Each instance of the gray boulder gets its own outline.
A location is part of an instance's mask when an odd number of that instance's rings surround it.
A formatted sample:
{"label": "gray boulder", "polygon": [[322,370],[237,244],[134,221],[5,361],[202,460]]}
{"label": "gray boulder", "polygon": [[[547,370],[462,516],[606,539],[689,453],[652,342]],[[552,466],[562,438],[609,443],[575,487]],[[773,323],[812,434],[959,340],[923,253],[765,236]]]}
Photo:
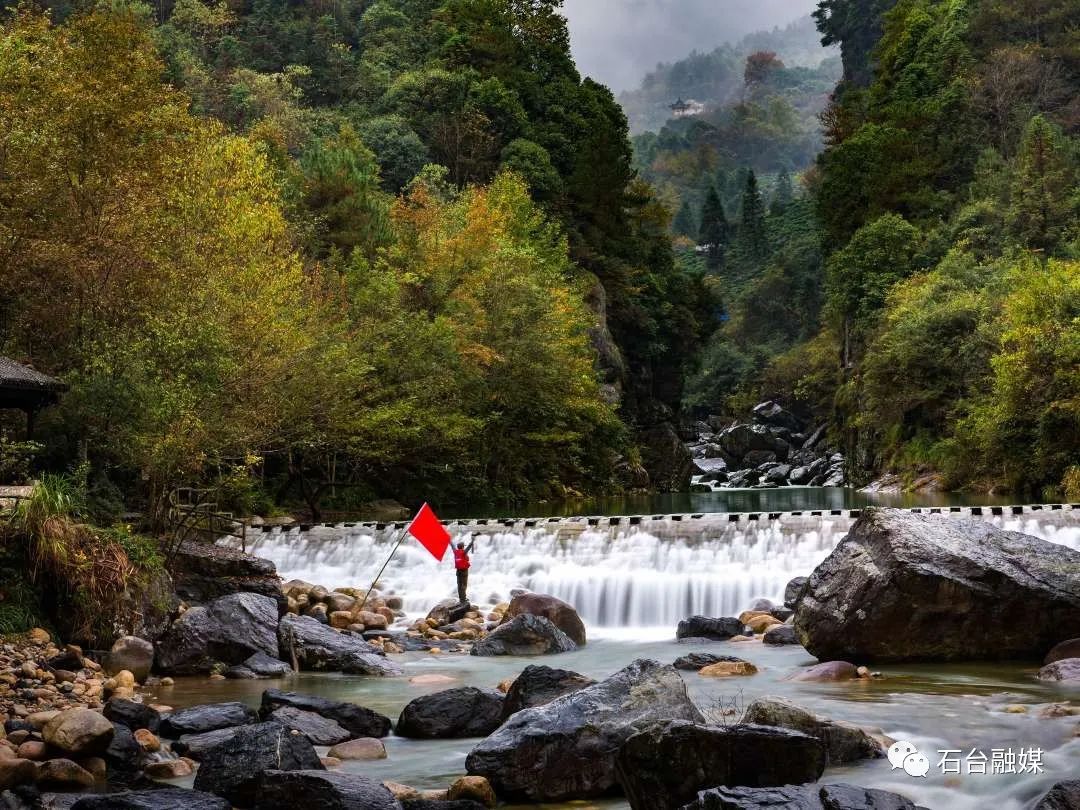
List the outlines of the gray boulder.
{"label": "gray boulder", "polygon": [[365,707],[352,703],[327,699],[322,697],[268,688],[262,695],[260,711],[264,720],[278,707],[291,707],[316,714],[333,721],[349,731],[354,738],[365,737],[383,738],[389,734],[391,727],[390,719]]}
{"label": "gray boulder", "polygon": [[[105,669],[108,674],[114,675],[123,670],[129,671],[134,675],[136,682],[143,683],[149,674],[154,660],[155,651],[152,643],[136,636],[122,636],[112,646],[105,660]],[[53,663],[54,667],[67,669],[70,667],[58,667]],[[73,668],[78,669],[81,665]]]}
{"label": "gray boulder", "polygon": [[825,769],[826,755],[820,740],[796,731],[766,726],[741,725],[718,727],[685,722],[670,722],[658,724],[630,737],[620,748],[616,761],[618,780],[633,810],[676,810],[694,799],[700,790],[719,785],[737,784],[752,787],[768,787],[806,783],[817,780]]}
{"label": "gray boulder", "polygon": [[806,650],[821,660],[897,661],[1037,658],[1063,637],[1080,635],[1080,552],[1021,533],[1004,531],[981,521],[916,514],[894,509],[867,509],[836,549],[813,573],[796,609],[794,625]]}
{"label": "gray boulder", "polygon": [[270,719],[279,723],[289,729],[297,731],[304,735],[313,745],[332,746],[352,739],[352,734],[347,730],[334,721],[315,713],[292,707],[285,706],[274,710],[270,715]]}
{"label": "gray boulder", "polygon": [[747,663],[745,660],[734,656],[720,655],[709,653],[693,652],[678,658],[673,662],[673,666],[677,669],[697,672],[704,667],[723,662],[734,663]]}
{"label": "gray boulder", "polygon": [[284,657],[289,658],[294,652],[299,669],[310,671],[332,671],[354,674],[385,676],[402,675],[402,669],[372,648],[362,637],[336,630],[310,617],[288,614],[282,618],[278,627],[278,636]]}
{"label": "gray boulder", "polygon": [[173,751],[178,754],[199,761],[205,753],[223,742],[232,738],[240,727],[234,727],[205,732],[197,734],[188,734],[182,736],[171,744]]}
{"label": "gray boulder", "polygon": [[237,729],[232,736],[203,753],[194,784],[194,788],[222,796],[238,807],[256,806],[256,795],[263,772],[270,770],[326,770],[311,743],[301,734],[292,731],[275,722],[266,722]]}
{"label": "gray boulder", "polygon": [[746,626],[736,618],[728,617],[713,618],[701,616],[693,616],[679,622],[676,634],[677,639],[692,638],[702,638],[714,640],[727,640],[734,636],[746,633]]}
{"label": "gray boulder", "polygon": [[471,655],[482,656],[514,655],[523,656],[531,656],[566,652],[576,650],[577,646],[569,636],[557,627],[547,618],[523,612],[506,623],[502,624],[484,638],[474,644],[471,651]]}
{"label": "gray boulder", "polygon": [[198,734],[210,731],[252,724],[258,721],[258,715],[255,710],[239,702],[226,702],[228,703],[198,705],[174,712],[164,719],[161,726],[162,732],[166,737],[179,737],[186,734]]}
{"label": "gray boulder", "polygon": [[765,788],[741,787],[718,787],[700,792],[697,799],[683,806],[680,810],[860,810],[924,810],[903,796],[885,791],[865,788],[844,784],[832,784],[822,786],[814,785]]}
{"label": "gray boulder", "polygon": [[238,664],[258,651],[276,657],[278,650],[277,634],[278,618],[278,605],[271,597],[250,593],[236,593],[219,598],[202,607],[190,608],[173,623],[157,643],[156,661],[159,671],[174,674],[207,674],[218,661],[230,665]]}
{"label": "gray boulder", "polygon": [[144,790],[87,796],[77,799],[71,806],[71,810],[229,810],[231,804],[223,798],[203,792],[176,787],[167,787],[162,789]]}
{"label": "gray boulder", "polygon": [[337,772],[293,770],[284,771],[270,770],[263,774],[259,784],[255,806],[261,810],[295,810],[306,807],[321,810],[401,810],[401,804],[381,782],[359,774]]}
{"label": "gray boulder", "polygon": [[470,774],[486,776],[500,799],[551,802],[599,796],[608,793],[616,786],[615,759],[619,748],[640,726],[670,719],[703,722],[703,718],[690,699],[682,679],[673,667],[639,659],[602,682],[556,699],[547,704],[517,712],[467,756],[466,767]]}
{"label": "gray boulder", "polygon": [[1080,810],[1080,779],[1058,782],[1036,803],[1032,810]]}
{"label": "gray boulder", "polygon": [[520,710],[544,705],[557,698],[595,684],[594,680],[575,672],[538,665],[530,665],[523,670],[513,683],[507,692],[502,706],[502,718],[506,719]]}
{"label": "gray boulder", "polygon": [[774,401],[767,401],[759,404],[753,408],[753,417],[755,422],[780,428],[785,428],[791,431],[799,431],[802,426],[798,418]]}
{"label": "gray boulder", "polygon": [[769,628],[764,634],[762,640],[764,644],[773,646],[798,644],[798,640],[793,625],[781,624]]}
{"label": "gray boulder", "polygon": [[820,718],[794,704],[778,699],[766,698],[754,702],[747,709],[742,719],[743,723],[782,728],[797,731],[819,739],[825,747],[829,766],[868,759],[885,757],[884,745],[859,728],[852,725]]}
{"label": "gray boulder", "polygon": [[159,713],[148,704],[123,698],[113,697],[103,707],[103,715],[114,723],[119,723],[132,730],[145,729],[156,733],[160,727],[161,717]]}
{"label": "gray boulder", "polygon": [[400,737],[419,739],[440,739],[482,737],[492,733],[502,723],[503,695],[495,690],[483,690],[472,687],[461,687],[418,697],[409,702],[402,711],[394,731]]}
{"label": "gray boulder", "polygon": [[794,578],[786,585],[784,595],[784,605],[788,608],[794,609],[798,600],[806,588],[809,578],[804,576]]}
{"label": "gray boulder", "polygon": [[1080,658],[1065,658],[1056,661],[1041,668],[1038,674],[1039,680],[1080,682]]}

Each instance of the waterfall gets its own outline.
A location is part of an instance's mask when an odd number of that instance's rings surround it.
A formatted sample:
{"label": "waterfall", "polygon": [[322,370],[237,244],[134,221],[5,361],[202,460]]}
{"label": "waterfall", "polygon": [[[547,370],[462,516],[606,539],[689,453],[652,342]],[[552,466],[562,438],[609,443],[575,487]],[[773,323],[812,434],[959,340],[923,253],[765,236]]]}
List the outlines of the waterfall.
{"label": "waterfall", "polygon": [[[680,518],[639,519],[634,526],[626,519],[569,519],[546,521],[517,521],[508,526],[477,521],[449,524],[454,543],[475,541],[468,593],[475,604],[487,605],[509,600],[512,589],[520,588],[553,595],[575,606],[590,629],[665,628],[667,632],[688,615],[731,616],[745,610],[755,598],[764,597],[781,602],[785,585],[795,576],[808,575],[834,548],[855,520],[848,514],[760,516],[760,521],[720,514]],[[285,530],[278,528],[249,536],[247,551],[273,561],[284,580],[299,579],[329,587],[367,587],[389,553],[397,534],[394,526],[342,525]],[[422,615],[435,603],[456,593],[451,554],[439,564],[414,540],[407,538],[379,581],[383,594],[400,594],[409,616]],[[1020,531],[1080,549],[1080,510],[985,517],[1000,527]]]}

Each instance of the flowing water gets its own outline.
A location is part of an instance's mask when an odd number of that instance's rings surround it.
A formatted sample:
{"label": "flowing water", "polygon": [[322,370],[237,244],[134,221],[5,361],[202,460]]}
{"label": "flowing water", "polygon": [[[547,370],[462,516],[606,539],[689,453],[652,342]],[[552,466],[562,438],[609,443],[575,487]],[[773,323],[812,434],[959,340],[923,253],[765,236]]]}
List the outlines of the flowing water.
{"label": "flowing water", "polygon": [[[786,677],[815,660],[799,647],[771,648],[756,642],[677,643],[673,638],[676,621],[690,614],[735,615],[757,597],[779,598],[789,578],[810,573],[844,535],[854,519],[848,510],[821,514],[658,516],[568,520],[462,521],[449,524],[455,540],[476,541],[470,591],[475,603],[505,599],[516,586],[554,594],[578,606],[591,637],[586,647],[542,662],[602,678],[641,656],[667,662],[694,649],[735,655],[754,661],[761,672],[749,678],[718,680],[684,673],[692,698],[706,711],[730,702],[745,704],[764,695],[780,695],[825,716],[875,728],[916,745],[932,762],[927,778],[912,778],[883,759],[828,770],[824,779],[901,792],[925,807],[952,810],[1022,810],[1055,782],[1080,775],[1080,717],[1039,718],[1042,705],[1067,701],[1080,706],[1080,688],[1034,680],[1038,661],[994,664],[886,666],[881,679],[840,684],[791,683]],[[302,673],[281,681],[236,682],[182,679],[156,696],[174,707],[236,698],[256,704],[263,688],[273,685],[354,701],[395,717],[413,697],[447,687],[415,685],[408,679],[419,674],[442,674],[455,679],[454,684],[490,687],[515,674],[530,660],[413,653],[401,656],[407,677],[392,680]],[[257,534],[247,550],[275,561],[282,576],[326,585],[366,587],[398,537],[394,526],[338,526]],[[464,759],[475,741],[413,741],[389,737],[386,761],[346,764],[343,768],[424,788],[441,788],[464,771]],[[409,614],[419,614],[454,591],[450,562],[437,563],[413,541],[405,541],[381,580],[383,591],[402,594]],[[1080,509],[982,510],[980,518],[1080,550]],[[980,751],[1041,749],[1041,773],[946,775],[937,767],[941,750]],[[621,799],[559,806],[626,808]],[[1005,712],[1010,704],[1025,704],[1027,714]]]}

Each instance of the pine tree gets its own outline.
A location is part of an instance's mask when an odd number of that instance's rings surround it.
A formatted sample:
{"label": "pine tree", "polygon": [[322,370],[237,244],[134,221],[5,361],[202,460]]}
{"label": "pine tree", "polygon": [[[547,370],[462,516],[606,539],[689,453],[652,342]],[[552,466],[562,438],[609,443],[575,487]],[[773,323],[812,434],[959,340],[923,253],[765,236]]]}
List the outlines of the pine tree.
{"label": "pine tree", "polygon": [[691,207],[688,201],[684,200],[674,218],[672,226],[674,233],[678,236],[682,236],[692,239],[696,239],[699,232]]}
{"label": "pine tree", "polygon": [[1016,161],[1008,221],[1010,231],[1031,249],[1053,254],[1059,246],[1076,216],[1075,205],[1070,198],[1075,187],[1076,172],[1069,159],[1068,150],[1060,130],[1041,116],[1035,116],[1028,124]]}
{"label": "pine tree", "polygon": [[715,270],[722,266],[726,247],[729,240],[729,228],[722,202],[715,186],[709,185],[701,211],[701,225],[698,238],[699,244],[707,248],[707,267],[711,270]]}
{"label": "pine tree", "polygon": [[784,170],[779,174],[771,205],[770,213],[774,215],[782,214],[792,202],[794,198],[794,191],[791,176],[787,170]]}
{"label": "pine tree", "polygon": [[767,238],[765,222],[765,209],[754,171],[750,170],[747,174],[745,190],[742,199],[740,240],[748,254],[757,258],[763,258],[767,252]]}

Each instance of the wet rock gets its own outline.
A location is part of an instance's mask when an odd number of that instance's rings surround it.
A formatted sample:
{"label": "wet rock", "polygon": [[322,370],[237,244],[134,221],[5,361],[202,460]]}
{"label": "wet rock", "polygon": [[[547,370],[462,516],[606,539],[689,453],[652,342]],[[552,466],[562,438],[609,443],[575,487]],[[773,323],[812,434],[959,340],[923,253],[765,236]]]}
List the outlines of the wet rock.
{"label": "wet rock", "polygon": [[335,772],[300,770],[269,770],[261,778],[255,805],[261,810],[295,810],[300,807],[318,808],[322,810],[400,810],[401,806],[388,789],[379,782],[358,774]]}
{"label": "wet rock", "polygon": [[159,738],[152,732],[145,728],[141,728],[133,731],[133,737],[143,751],[150,753],[156,752],[161,749],[161,743]]}
{"label": "wet rock", "polygon": [[241,665],[261,678],[273,678],[286,676],[292,673],[291,665],[283,661],[259,651],[243,661]]}
{"label": "wet rock", "polygon": [[859,677],[857,667],[850,663],[842,661],[830,661],[806,668],[790,676],[787,680],[806,682],[821,682],[851,680]]}
{"label": "wet rock", "polygon": [[227,798],[236,806],[254,806],[261,776],[266,771],[325,770],[313,746],[302,734],[292,732],[275,722],[266,722],[239,729],[228,739],[204,752],[194,785],[195,789],[202,790]]}
{"label": "wet rock", "polygon": [[783,728],[800,732],[819,739],[825,747],[829,766],[867,759],[880,758],[886,755],[881,743],[856,726],[821,718],[791,703],[777,699],[763,699],[754,702],[746,710],[741,722],[750,724]]}
{"label": "wet rock", "polygon": [[764,644],[777,646],[782,645],[792,645],[800,643],[793,626],[785,624],[777,624],[766,629],[762,639]]}
{"label": "wet rock", "polygon": [[695,652],[679,657],[672,663],[676,669],[685,670],[699,671],[703,668],[714,664],[726,662],[735,663],[747,663],[743,659],[732,656],[718,655],[710,653],[705,653]]}
{"label": "wet rock", "polygon": [[277,603],[267,596],[250,593],[238,593],[219,598],[202,607],[190,608],[177,619],[159,641],[157,647],[156,662],[160,671],[172,674],[191,674],[208,673],[218,661],[230,665],[239,664],[256,652],[273,656],[279,652],[276,631],[278,623]]}
{"label": "wet rock", "polygon": [[194,770],[189,760],[181,759],[170,759],[149,763],[144,770],[147,776],[154,779],[177,779],[191,776]]}
{"label": "wet rock", "polygon": [[[144,682],[149,675],[154,659],[154,647],[149,641],[135,636],[123,636],[114,643],[105,660],[105,671],[111,675],[115,675],[119,672],[125,670],[130,671],[139,683]],[[82,665],[71,668],[77,670]]]}
{"label": "wet rock", "polygon": [[736,618],[731,617],[711,618],[700,616],[694,616],[679,622],[676,635],[677,639],[692,638],[704,638],[714,640],[727,640],[734,636],[743,634],[745,630],[743,623]]}
{"label": "wet rock", "polygon": [[790,609],[794,609],[799,599],[806,588],[810,578],[803,576],[793,578],[786,586],[784,593],[784,605]]}
{"label": "wet rock", "polygon": [[490,784],[484,777],[476,776],[467,776],[459,778],[452,783],[447,792],[447,801],[466,800],[477,802],[489,808],[497,806],[497,798]]}
{"label": "wet rock", "polygon": [[140,729],[146,729],[155,732],[159,729],[161,721],[160,714],[147,704],[123,698],[112,697],[104,706],[103,713],[105,717],[115,723],[119,723],[133,730]]}
{"label": "wet rock", "polygon": [[726,661],[714,663],[706,666],[700,669],[698,674],[705,677],[721,677],[748,676],[756,674],[758,670],[751,662],[739,660],[734,662]]}
{"label": "wet rock", "polygon": [[434,622],[436,626],[444,626],[460,620],[470,611],[471,606],[459,603],[457,599],[449,598],[441,601],[434,607],[429,612],[426,617],[429,622]]}
{"label": "wet rock", "polygon": [[1080,810],[1080,779],[1058,782],[1033,806],[1032,810]]}
{"label": "wet rock", "polygon": [[379,739],[368,737],[364,737],[337,744],[330,748],[327,755],[342,761],[367,761],[381,759],[385,759],[387,755],[383,742]]}
{"label": "wet rock", "polygon": [[1041,668],[1038,674],[1039,680],[1080,682],[1080,657],[1060,659]]}
{"label": "wet rock", "polygon": [[672,722],[655,725],[627,739],[620,748],[616,759],[618,780],[633,810],[676,810],[694,799],[700,790],[726,784],[740,784],[752,787],[768,787],[806,783],[819,779],[827,761],[824,747],[818,739],[795,731],[763,726],[743,725],[716,727],[684,722]]}
{"label": "wet rock", "polygon": [[267,717],[278,707],[287,706],[315,713],[333,721],[350,732],[353,737],[367,737],[382,738],[389,734],[391,727],[390,719],[365,707],[352,703],[332,700],[320,697],[293,692],[287,692],[275,689],[269,689],[263,692],[260,711],[263,718]]}
{"label": "wet rock", "polygon": [[337,631],[310,617],[289,614],[282,618],[278,630],[282,651],[287,658],[295,651],[296,659],[301,670],[316,671],[335,671],[351,674],[394,676],[403,674],[401,667],[378,653],[361,637]]}
{"label": "wet rock", "polygon": [[833,784],[822,786],[813,785],[764,788],[742,787],[717,787],[700,792],[695,800],[683,806],[682,810],[785,810],[920,810],[908,798],[890,792],[842,784]]}
{"label": "wet rock", "polygon": [[37,780],[39,785],[62,789],[77,790],[81,788],[92,787],[95,783],[95,777],[88,771],[68,758],[56,758],[41,763],[38,769]]}
{"label": "wet rock", "polygon": [[241,727],[233,727],[195,734],[184,735],[170,745],[175,753],[200,761],[206,752],[232,737]]}
{"label": "wet rock", "polygon": [[203,792],[181,788],[172,787],[159,789],[87,796],[80,798],[72,805],[71,810],[229,810],[231,804],[223,798]]}
{"label": "wet rock", "polygon": [[951,660],[1027,658],[1040,656],[1062,637],[1080,636],[1080,551],[1016,532],[1003,531],[984,521],[939,518],[890,509],[867,509],[830,556],[814,572],[796,610],[795,628],[808,652],[823,660],[850,658],[873,661]]}
{"label": "wet rock", "polygon": [[1080,658],[1080,638],[1074,638],[1062,642],[1054,646],[1046,656],[1043,663],[1047,665],[1066,658]]}
{"label": "wet rock", "polygon": [[567,635],[577,646],[584,646],[586,642],[586,632],[584,624],[577,612],[571,605],[553,596],[534,593],[521,593],[513,597],[504,615],[504,624],[521,614],[529,614],[546,618]]}
{"label": "wet rock", "polygon": [[65,753],[80,756],[91,756],[105,753],[115,733],[112,723],[100,713],[85,708],[73,708],[62,712],[47,723],[42,731],[42,736],[47,743],[56,749]]}
{"label": "wet rock", "polygon": [[347,741],[352,736],[350,732],[331,719],[325,718],[318,714],[293,707],[285,706],[273,710],[270,715],[270,719],[280,723],[287,728],[298,731],[306,737],[314,745],[330,746]]}
{"label": "wet rock", "polygon": [[575,672],[538,665],[530,665],[525,668],[509,687],[502,705],[502,716],[504,720],[513,714],[524,709],[545,705],[557,698],[595,684],[594,680]]}
{"label": "wet rock", "polygon": [[114,778],[119,773],[131,773],[140,772],[144,763],[145,753],[135,737],[131,729],[124,725],[117,723],[113,723],[114,734],[104,755],[111,774]]}
{"label": "wet rock", "polygon": [[15,758],[0,761],[0,790],[6,790],[21,785],[34,783],[37,777],[38,767],[36,763],[30,760]]}
{"label": "wet rock", "polygon": [[205,604],[221,597],[238,593],[254,593],[273,599],[280,614],[286,610],[286,598],[281,589],[281,582],[273,562],[246,554],[237,549],[196,542],[184,542],[177,553],[173,566],[176,593],[189,604]]}
{"label": "wet rock", "polygon": [[469,774],[485,776],[500,797],[506,800],[559,801],[604,795],[615,786],[615,754],[622,743],[641,725],[666,719],[679,719],[701,722],[703,718],[688,697],[685,685],[675,668],[640,659],[601,682],[543,705],[517,712],[467,756],[466,767]]}
{"label": "wet rock", "polygon": [[198,705],[175,712],[163,720],[161,728],[164,735],[168,737],[178,737],[189,734],[200,734],[205,732],[257,723],[258,715],[255,710],[240,702],[226,702],[228,703]]}
{"label": "wet rock", "polygon": [[472,647],[471,654],[479,656],[514,655],[528,656],[560,653],[574,650],[578,647],[566,634],[545,617],[525,613],[517,616],[509,622],[498,627]]}
{"label": "wet rock", "polygon": [[418,739],[443,739],[487,736],[498,728],[502,721],[503,695],[495,690],[482,690],[472,687],[461,687],[415,698],[405,706],[395,727],[395,733],[399,736]]}

